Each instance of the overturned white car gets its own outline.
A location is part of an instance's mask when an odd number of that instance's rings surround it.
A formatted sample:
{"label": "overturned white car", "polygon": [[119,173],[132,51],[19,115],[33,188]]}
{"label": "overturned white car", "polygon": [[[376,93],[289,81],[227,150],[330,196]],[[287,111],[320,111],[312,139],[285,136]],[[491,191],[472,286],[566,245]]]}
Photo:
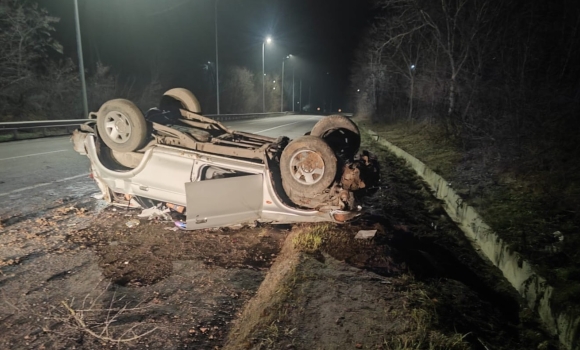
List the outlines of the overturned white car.
{"label": "overturned white car", "polygon": [[359,189],[372,187],[379,179],[378,164],[366,152],[359,156],[360,134],[355,124],[347,118],[339,115],[322,118],[309,134],[291,141],[286,137],[272,138],[254,134],[230,130],[219,122],[201,115],[199,102],[191,92],[185,89],[171,89],[164,94],[159,107],[151,109],[144,115],[131,101],[120,99],[111,100],[102,105],[98,112],[89,114],[92,120],[75,131],[72,138],[76,152],[87,155],[91,162],[91,173],[107,201],[122,205],[146,208],[161,203],[186,214],[186,229],[195,229],[222,226],[254,221],[279,223],[328,221],[345,222],[360,214],[362,208],[356,204],[355,194]]}

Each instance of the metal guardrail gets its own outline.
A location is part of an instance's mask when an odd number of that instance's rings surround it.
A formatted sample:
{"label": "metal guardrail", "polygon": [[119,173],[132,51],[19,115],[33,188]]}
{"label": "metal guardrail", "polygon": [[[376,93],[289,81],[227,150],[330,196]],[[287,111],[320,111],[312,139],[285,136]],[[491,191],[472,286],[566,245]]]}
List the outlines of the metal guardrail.
{"label": "metal guardrail", "polygon": [[[4,122],[0,123],[0,141],[12,141],[22,139],[37,138],[49,136],[53,136],[70,134],[72,128],[81,124],[89,120],[90,119],[75,119],[73,120],[62,120],[40,121],[10,122]],[[54,129],[50,133],[48,129]]]}
{"label": "metal guardrail", "polygon": [[[71,132],[70,128],[74,127],[89,121],[93,119],[71,119],[69,120],[55,120],[33,121],[9,122],[0,122],[0,134],[12,134],[12,138],[4,140],[0,139],[0,141],[6,141],[17,140],[23,138],[32,138],[49,136],[47,129],[62,129],[61,135],[69,134]],[[220,122],[227,121],[253,119],[262,117],[287,115],[287,112],[277,112],[273,113],[257,113],[235,114],[220,114],[222,115],[213,114],[203,115]],[[30,137],[21,137],[19,131],[24,132],[35,133]]]}
{"label": "metal guardrail", "polygon": [[253,119],[262,117],[275,116],[282,116],[287,114],[287,112],[276,112],[272,113],[257,113],[235,114],[224,114],[220,115],[214,114],[208,114],[203,116],[205,116],[221,122],[224,121],[238,120]]}
{"label": "metal guardrail", "polygon": [[9,122],[4,122],[0,123],[0,130],[14,130],[34,128],[60,127],[72,126],[81,124],[90,120],[91,119],[74,119],[70,120],[57,120],[35,121]]}

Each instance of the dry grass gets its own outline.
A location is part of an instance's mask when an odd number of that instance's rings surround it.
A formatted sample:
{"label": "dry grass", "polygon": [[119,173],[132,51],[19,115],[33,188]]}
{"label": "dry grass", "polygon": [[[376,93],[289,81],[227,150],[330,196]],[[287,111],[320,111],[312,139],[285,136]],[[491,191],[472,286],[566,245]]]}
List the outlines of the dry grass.
{"label": "dry grass", "polygon": [[444,177],[450,176],[455,170],[456,165],[460,162],[462,156],[460,148],[455,144],[444,137],[444,131],[438,126],[424,122],[420,123],[406,123],[402,122],[391,125],[379,124],[366,121],[360,121],[356,120],[360,126],[373,130],[383,138],[391,142],[421,160],[431,168]]}
{"label": "dry grass", "polygon": [[[436,309],[435,301],[430,298],[427,292],[423,289],[421,283],[414,288],[408,290],[406,298],[417,306],[406,311],[410,314],[411,321],[405,332],[384,339],[383,348],[387,350],[464,350],[471,349],[471,345],[465,340],[467,334],[453,333],[449,334],[445,334],[439,331],[439,321]],[[414,280],[411,276],[402,276],[411,286]]]}
{"label": "dry grass", "polygon": [[408,332],[394,336],[389,339],[384,341],[384,348],[388,350],[466,350],[471,348],[469,343],[464,340],[466,336],[458,333],[446,335],[436,330],[434,330],[437,322],[435,310],[419,309],[411,309],[411,315],[413,322]]}
{"label": "dry grass", "polygon": [[306,252],[311,253],[317,251],[321,246],[323,242],[324,237],[328,235],[331,229],[331,224],[318,224],[314,226],[304,226],[299,229],[297,233],[292,240],[293,245],[295,249]]}

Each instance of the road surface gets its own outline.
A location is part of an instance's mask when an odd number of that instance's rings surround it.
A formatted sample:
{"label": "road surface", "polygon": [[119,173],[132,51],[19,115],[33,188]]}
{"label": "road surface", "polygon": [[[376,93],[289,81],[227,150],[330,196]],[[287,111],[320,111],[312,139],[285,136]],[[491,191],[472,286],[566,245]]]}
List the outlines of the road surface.
{"label": "road surface", "polygon": [[223,122],[226,126],[236,130],[245,131],[272,137],[277,137],[283,135],[294,139],[311,130],[315,123],[322,118],[322,116],[306,115],[288,115],[278,117],[264,118],[242,121],[244,120]]}
{"label": "road surface", "polygon": [[[10,216],[17,214],[33,213],[44,208],[62,204],[63,199],[87,196],[99,192],[93,180],[88,177],[89,169],[89,161],[86,156],[82,156],[74,151],[68,136],[38,139],[0,143],[0,219],[5,219]],[[287,115],[283,116],[240,121],[230,121],[223,123],[228,127],[242,131],[250,132],[273,137],[284,135],[292,138],[296,138],[311,130],[314,124],[323,117],[310,115]]]}

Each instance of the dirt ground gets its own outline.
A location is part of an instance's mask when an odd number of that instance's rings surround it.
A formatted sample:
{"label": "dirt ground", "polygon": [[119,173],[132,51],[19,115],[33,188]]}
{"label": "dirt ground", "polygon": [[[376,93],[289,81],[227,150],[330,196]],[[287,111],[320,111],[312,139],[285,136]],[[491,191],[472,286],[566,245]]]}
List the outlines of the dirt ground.
{"label": "dirt ground", "polygon": [[276,255],[287,233],[279,228],[249,229],[245,228],[195,232],[169,230],[175,227],[172,222],[151,222],[143,219],[140,225],[130,228],[125,224],[140,212],[109,207],[99,211],[95,209],[93,201],[70,204],[12,224],[6,219],[0,241],[2,264],[0,286],[3,300],[0,306],[0,348],[100,349],[106,346],[125,345],[132,348],[194,348],[212,349],[222,343],[231,322],[240,308],[255,292]]}
{"label": "dirt ground", "polygon": [[[138,226],[128,227],[126,223],[136,218],[137,211],[102,206],[94,199],[66,201],[33,215],[2,218],[0,231],[0,349],[88,349],[121,348],[145,349],[461,349],[558,349],[557,342],[545,334],[530,311],[519,308],[520,300],[498,271],[479,257],[410,170],[388,153],[378,152],[383,172],[381,188],[372,190],[364,203],[367,210],[361,219],[349,225],[330,224],[250,227],[195,231],[175,231],[173,223],[141,220]],[[377,229],[377,235],[369,240],[358,240],[353,237],[361,229]]]}

